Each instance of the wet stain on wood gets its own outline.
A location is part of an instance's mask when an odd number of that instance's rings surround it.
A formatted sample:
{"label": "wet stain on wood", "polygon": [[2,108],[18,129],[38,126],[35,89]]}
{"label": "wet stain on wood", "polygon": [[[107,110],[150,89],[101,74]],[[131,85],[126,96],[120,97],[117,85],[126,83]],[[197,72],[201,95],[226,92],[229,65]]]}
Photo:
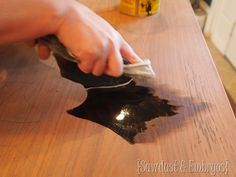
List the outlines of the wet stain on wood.
{"label": "wet stain on wood", "polygon": [[75,108],[68,111],[68,113],[80,118],[86,119],[91,121],[102,125],[109,128],[132,144],[135,143],[135,136],[139,133],[143,133],[147,128],[145,123],[161,116],[172,116],[176,114],[177,107],[168,103],[169,100],[161,99],[157,96],[153,96],[152,90],[147,87],[140,86],[136,86],[134,81],[128,85],[124,87],[117,89],[100,89],[88,90],[88,94],[87,98],[84,103]]}

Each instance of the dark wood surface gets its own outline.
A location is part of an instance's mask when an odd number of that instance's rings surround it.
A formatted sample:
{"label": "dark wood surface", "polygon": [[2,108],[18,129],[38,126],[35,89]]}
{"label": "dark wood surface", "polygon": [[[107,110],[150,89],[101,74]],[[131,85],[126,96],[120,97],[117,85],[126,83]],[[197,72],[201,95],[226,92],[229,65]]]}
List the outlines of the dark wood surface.
{"label": "dark wood surface", "polygon": [[[120,32],[142,58],[150,58],[157,75],[155,83],[158,96],[168,99],[173,103],[181,106],[176,116],[160,118],[152,121],[156,126],[150,128],[140,139],[140,143],[131,145],[110,130],[94,123],[68,115],[65,111],[80,104],[85,99],[86,94],[81,85],[74,83],[60,77],[55,61],[51,59],[45,63],[40,62],[34,51],[21,44],[2,47],[0,51],[0,177],[7,177],[93,177],[130,177],[137,176],[137,160],[141,159],[147,162],[161,163],[162,161],[172,163],[176,160],[179,165],[183,160],[186,164],[191,160],[198,162],[213,163],[217,164],[228,161],[228,176],[232,177],[236,176],[236,140],[236,120],[204,39],[188,1],[183,0],[167,1],[161,1],[161,14],[142,18],[130,17],[119,13],[117,7],[120,1],[100,0],[82,1],[107,20]],[[178,172],[172,173],[144,173],[140,176],[176,176],[186,177],[193,176],[202,177],[211,176],[211,173],[185,173],[181,172],[178,165]],[[215,176],[224,176],[221,172]]]}

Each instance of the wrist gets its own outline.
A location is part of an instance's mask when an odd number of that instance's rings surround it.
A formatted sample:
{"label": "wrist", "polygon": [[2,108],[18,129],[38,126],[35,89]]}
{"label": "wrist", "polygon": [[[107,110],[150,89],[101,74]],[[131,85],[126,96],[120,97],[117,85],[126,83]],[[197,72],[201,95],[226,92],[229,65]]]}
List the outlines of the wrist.
{"label": "wrist", "polygon": [[[55,34],[59,37],[64,34],[62,33],[66,31],[68,30],[73,30],[71,26],[76,26],[85,20],[84,17],[86,15],[86,16],[90,14],[85,14],[88,12],[86,11],[87,7],[77,1],[73,0],[68,0],[70,1],[66,1],[63,9],[60,9],[59,7],[59,11],[57,13],[59,17],[59,20],[56,26],[54,33]],[[66,28],[67,30],[65,30]],[[58,10],[58,7],[57,8]]]}
{"label": "wrist", "polygon": [[50,23],[46,26],[49,27],[44,29],[48,31],[44,32],[48,34],[53,34],[57,33],[58,30],[65,19],[68,13],[70,6],[70,5],[72,1],[67,1],[65,0],[59,1],[49,0],[51,1],[46,0],[48,10],[45,12],[47,13],[46,15],[48,19],[48,23]]}

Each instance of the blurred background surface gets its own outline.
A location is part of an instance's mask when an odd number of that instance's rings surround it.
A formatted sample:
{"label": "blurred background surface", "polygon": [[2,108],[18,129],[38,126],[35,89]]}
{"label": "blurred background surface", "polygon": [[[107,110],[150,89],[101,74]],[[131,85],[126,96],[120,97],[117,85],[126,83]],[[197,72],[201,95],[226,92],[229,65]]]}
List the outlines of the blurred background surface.
{"label": "blurred background surface", "polygon": [[205,37],[208,46],[212,55],[213,59],[218,71],[221,78],[227,94],[231,103],[234,112],[236,115],[236,24],[236,9],[235,11],[236,4],[236,0],[190,0],[195,13],[197,19]]}

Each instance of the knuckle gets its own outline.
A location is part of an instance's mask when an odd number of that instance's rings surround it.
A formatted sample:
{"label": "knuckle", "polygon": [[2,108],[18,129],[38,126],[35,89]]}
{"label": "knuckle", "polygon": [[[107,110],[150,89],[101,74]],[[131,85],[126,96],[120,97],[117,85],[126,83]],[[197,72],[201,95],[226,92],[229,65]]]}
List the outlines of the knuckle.
{"label": "knuckle", "polygon": [[71,52],[70,50],[71,55],[72,55],[79,60],[83,59],[83,57],[84,57],[82,52],[78,51],[73,51]]}
{"label": "knuckle", "polygon": [[91,70],[92,69],[87,66],[83,64],[79,64],[79,68],[82,72],[86,73],[90,73]]}
{"label": "knuckle", "polygon": [[107,40],[101,40],[99,43],[99,49],[102,50],[100,49],[105,50],[108,48],[107,42],[108,44]]}
{"label": "knuckle", "polygon": [[84,58],[86,59],[90,58],[88,59],[96,61],[97,59],[98,58],[99,58],[101,54],[100,53],[99,49],[97,48],[98,49],[94,48],[91,47],[91,48],[85,51],[84,54]]}

